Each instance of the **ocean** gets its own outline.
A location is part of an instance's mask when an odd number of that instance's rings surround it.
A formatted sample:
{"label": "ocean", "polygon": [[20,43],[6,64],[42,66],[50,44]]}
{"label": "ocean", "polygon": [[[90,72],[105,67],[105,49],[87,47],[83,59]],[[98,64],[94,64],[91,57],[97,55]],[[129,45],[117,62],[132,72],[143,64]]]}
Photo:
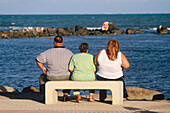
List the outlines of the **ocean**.
{"label": "ocean", "polygon": [[[101,27],[104,22],[107,21],[114,23],[116,27],[125,30],[128,28],[144,31],[144,34],[138,34],[140,33],[129,35],[125,34],[115,35],[91,36],[82,36],[78,37],[76,36],[64,37],[64,46],[69,49],[74,53],[79,53],[78,47],[80,43],[84,42],[88,43],[90,47],[89,52],[95,56],[101,49],[105,49],[107,42],[111,39],[117,39],[120,45],[120,50],[126,56],[130,63],[130,68],[122,71],[124,72],[126,86],[133,86],[145,88],[154,90],[159,91],[165,94],[165,99],[170,98],[170,34],[157,34],[156,29],[160,24],[169,28],[170,28],[170,14],[95,14],[97,15],[87,14],[83,15],[78,15],[0,15],[0,31],[6,31],[22,29],[29,27],[40,27],[69,28],[73,28],[77,25],[89,28],[96,28]],[[48,40],[48,38],[54,38],[53,35],[52,37],[36,38],[26,38],[4,39],[0,39],[0,85],[3,85],[13,87],[20,91],[24,88],[29,86],[33,86],[39,89],[39,76],[42,72],[36,64],[35,60],[38,55],[42,52],[53,47],[53,40]]]}

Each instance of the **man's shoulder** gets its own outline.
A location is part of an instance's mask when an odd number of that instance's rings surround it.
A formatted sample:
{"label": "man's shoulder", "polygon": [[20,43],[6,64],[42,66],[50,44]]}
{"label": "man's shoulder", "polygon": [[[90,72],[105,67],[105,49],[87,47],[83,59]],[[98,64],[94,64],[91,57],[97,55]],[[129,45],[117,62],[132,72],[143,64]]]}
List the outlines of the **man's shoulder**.
{"label": "man's shoulder", "polygon": [[66,52],[68,52],[68,53],[73,55],[73,52],[70,50],[66,48],[64,48],[62,49]]}

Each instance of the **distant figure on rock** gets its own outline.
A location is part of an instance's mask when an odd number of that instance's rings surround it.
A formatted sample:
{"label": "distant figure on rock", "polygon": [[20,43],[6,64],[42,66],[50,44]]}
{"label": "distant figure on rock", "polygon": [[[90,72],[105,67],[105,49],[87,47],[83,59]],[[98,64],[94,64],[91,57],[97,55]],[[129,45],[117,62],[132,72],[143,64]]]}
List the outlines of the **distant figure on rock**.
{"label": "distant figure on rock", "polygon": [[160,25],[159,27],[158,25],[157,32],[158,33],[164,33],[162,34],[166,33],[169,33],[169,31],[166,26],[164,26]]}
{"label": "distant figure on rock", "polygon": [[[124,54],[120,52],[119,48],[119,44],[117,40],[113,39],[112,39],[108,42],[107,46],[107,50],[104,49],[99,51],[95,58],[95,65],[98,66],[99,69],[96,76],[97,80],[106,81],[123,81],[124,85],[124,99],[125,101],[128,96],[125,88],[124,77],[122,69],[126,69],[130,67],[130,65],[128,61],[124,55]],[[107,95],[106,94],[106,90],[100,90],[100,101],[104,101],[105,100]]]}
{"label": "distant figure on rock", "polygon": [[[40,93],[41,93],[43,97],[43,101],[45,98],[44,99],[45,94],[45,83],[48,81],[60,81],[69,80],[70,76],[70,73],[68,69],[68,65],[70,60],[73,55],[73,54],[70,50],[66,49],[63,45],[63,38],[60,36],[56,36],[54,39],[54,48],[49,49],[42,53],[36,58],[36,62],[38,66],[42,69],[43,73],[44,74],[40,75],[39,82],[40,80]],[[70,90],[63,90],[64,96],[64,101],[66,101],[69,93],[70,93]],[[43,63],[47,63],[48,69],[43,65]]]}

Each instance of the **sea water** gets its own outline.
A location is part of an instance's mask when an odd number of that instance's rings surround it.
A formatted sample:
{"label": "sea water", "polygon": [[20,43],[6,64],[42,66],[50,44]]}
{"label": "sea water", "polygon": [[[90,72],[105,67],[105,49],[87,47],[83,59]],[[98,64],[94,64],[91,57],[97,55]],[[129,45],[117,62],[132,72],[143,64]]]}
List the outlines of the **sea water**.
{"label": "sea water", "polygon": [[[112,15],[0,15],[0,30],[3,31],[15,30],[23,28],[32,27],[50,27],[61,28],[59,27],[68,28],[74,27],[78,25],[89,28],[97,28],[102,26],[103,22],[108,21],[114,23],[119,29],[125,30],[128,28],[136,29],[144,31],[144,34],[139,34],[139,33],[131,35],[124,34],[118,35],[91,36],[82,36],[78,37],[76,36],[64,37],[64,46],[74,52],[75,54],[79,52],[78,46],[83,42],[88,43],[90,47],[88,52],[95,56],[101,49],[106,49],[107,42],[111,39],[117,39],[120,45],[120,50],[126,56],[130,63],[130,68],[122,71],[124,72],[126,86],[135,86],[155,90],[159,91],[165,94],[165,99],[170,98],[170,44],[170,34],[157,34],[155,30],[159,25],[163,25],[170,28],[170,14],[114,14]],[[53,47],[53,40],[48,40],[48,38],[55,38],[53,37],[47,37],[43,38],[28,38],[24,39],[20,38],[12,39],[0,39],[0,85],[3,85],[13,87],[21,91],[24,87],[33,86],[39,89],[39,76],[42,72],[38,67],[35,62],[36,57],[42,52]]]}

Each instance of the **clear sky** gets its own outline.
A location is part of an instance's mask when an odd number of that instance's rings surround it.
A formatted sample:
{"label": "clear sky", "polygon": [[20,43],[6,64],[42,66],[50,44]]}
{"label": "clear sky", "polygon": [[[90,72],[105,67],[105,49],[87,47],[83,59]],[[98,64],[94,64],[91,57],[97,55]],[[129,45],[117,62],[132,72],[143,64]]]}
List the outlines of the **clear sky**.
{"label": "clear sky", "polygon": [[170,0],[0,0],[0,14],[100,14],[107,13],[111,14],[124,13],[170,13]]}

